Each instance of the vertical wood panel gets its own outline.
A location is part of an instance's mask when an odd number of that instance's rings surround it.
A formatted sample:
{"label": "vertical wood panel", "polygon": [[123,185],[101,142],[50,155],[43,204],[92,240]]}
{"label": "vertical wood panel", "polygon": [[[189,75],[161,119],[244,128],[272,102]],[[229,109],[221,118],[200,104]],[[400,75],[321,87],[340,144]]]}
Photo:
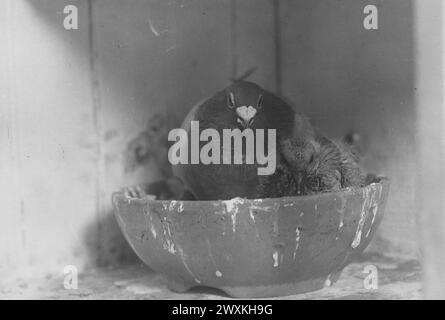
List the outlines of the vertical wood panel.
{"label": "vertical wood panel", "polygon": [[273,29],[274,33],[274,51],[275,61],[274,66],[275,70],[275,89],[277,94],[282,95],[282,47],[281,24],[282,24],[280,7],[281,7],[279,0],[273,0],[273,19],[274,25]]}
{"label": "vertical wood panel", "polygon": [[96,40],[97,54],[98,89],[100,93],[101,151],[104,171],[101,175],[100,208],[101,238],[99,247],[102,263],[111,263],[125,254],[126,246],[112,215],[110,197],[113,192],[124,186],[156,179],[159,175],[155,167],[150,165],[125,175],[122,156],[128,142],[143,130],[149,117],[155,113],[170,113],[182,118],[193,104],[227,85],[230,77],[230,39],[228,2],[200,1],[143,1],[139,0],[125,1],[93,1],[94,36]]}
{"label": "vertical wood panel", "polygon": [[11,1],[5,1],[0,4],[0,29],[5,31],[5,37],[0,52],[0,170],[0,202],[1,204],[0,215],[1,220],[0,243],[4,245],[0,248],[0,278],[18,265],[23,262],[23,254],[17,254],[23,251],[25,245],[24,240],[20,235],[24,232],[21,226],[20,203],[21,205],[20,197],[22,188],[21,177],[19,169],[20,154],[18,146],[18,133],[15,103],[15,92],[14,88],[11,84],[15,83],[14,68],[15,63],[14,59],[13,24],[12,13],[14,9]]}
{"label": "vertical wood panel", "polygon": [[417,199],[418,221],[422,237],[422,246],[425,287],[424,296],[428,299],[445,299],[445,207],[444,203],[445,177],[445,156],[444,143],[445,129],[444,125],[445,117],[444,94],[444,57],[443,44],[445,39],[443,25],[445,14],[445,9],[442,2],[437,0],[423,1],[417,0],[415,4],[416,12],[416,27],[415,31],[417,64],[416,97],[418,133],[416,137],[419,145],[418,160],[419,169],[418,178]]}
{"label": "vertical wood panel", "polygon": [[247,80],[254,81],[269,90],[276,91],[275,52],[273,1],[269,0],[243,0],[237,2],[237,26],[236,24],[237,42],[238,76],[241,75],[252,67],[256,67],[256,71]]}
{"label": "vertical wood panel", "polygon": [[370,2],[353,0],[331,1],[318,0],[314,1],[283,1],[281,6],[283,50],[283,94],[287,96],[322,129],[331,136],[340,136],[351,130],[358,132],[362,138],[366,152],[364,163],[368,170],[389,176],[392,184],[385,218],[373,243],[380,252],[413,256],[417,256],[418,244],[414,216],[415,164],[414,127],[414,96],[413,17],[411,1],[398,0],[390,1],[374,1],[379,11],[379,31],[370,31],[363,29],[363,9]]}
{"label": "vertical wood panel", "polygon": [[[147,118],[155,112],[175,113],[181,119],[193,104],[229,83],[230,71],[230,30],[229,7],[224,2],[202,1],[63,1],[56,4],[51,0],[35,1],[7,1],[12,10],[1,11],[7,18],[9,41],[3,44],[9,50],[0,50],[9,54],[0,67],[10,70],[2,74],[1,87],[10,91],[2,90],[2,123],[7,123],[1,137],[8,149],[1,157],[2,163],[1,172],[6,174],[6,179],[2,179],[2,195],[6,195],[1,228],[0,267],[11,270],[21,265],[37,271],[53,269],[60,272],[63,265],[76,264],[80,268],[88,262],[110,263],[126,257],[129,252],[112,216],[111,193],[126,185],[154,179],[158,174],[151,165],[132,174],[124,174],[122,154],[130,140],[145,128]],[[68,31],[63,29],[63,7],[68,4],[76,4],[79,9],[80,30]]]}
{"label": "vertical wood panel", "polygon": [[0,85],[9,92],[6,105],[2,104],[1,111],[8,110],[10,115],[6,120],[9,126],[7,139],[12,148],[6,152],[12,156],[9,162],[2,163],[2,170],[10,172],[2,183],[1,194],[6,194],[11,205],[1,211],[2,221],[9,220],[9,225],[1,224],[1,233],[12,234],[7,229],[20,232],[19,239],[12,236],[10,240],[0,242],[0,265],[14,265],[14,271],[25,269],[35,272],[46,270],[61,272],[64,265],[74,264],[81,268],[87,260],[88,246],[83,237],[85,228],[94,218],[94,190],[92,186],[96,161],[94,150],[96,143],[93,133],[91,100],[89,84],[88,55],[88,26],[82,23],[86,21],[86,1],[77,1],[81,22],[79,31],[67,31],[63,28],[62,17],[63,7],[73,1],[61,1],[55,5],[53,1],[30,2],[26,1],[6,1],[6,10],[9,38],[5,50],[10,52],[7,60],[10,66],[9,78]]}

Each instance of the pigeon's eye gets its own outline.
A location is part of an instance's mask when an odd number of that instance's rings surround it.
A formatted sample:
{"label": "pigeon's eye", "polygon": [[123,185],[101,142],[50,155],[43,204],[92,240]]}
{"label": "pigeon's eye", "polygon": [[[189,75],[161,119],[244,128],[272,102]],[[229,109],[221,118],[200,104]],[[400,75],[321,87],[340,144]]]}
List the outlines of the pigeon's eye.
{"label": "pigeon's eye", "polygon": [[227,97],[227,104],[230,109],[236,108],[235,107],[235,98],[233,93],[231,91]]}
{"label": "pigeon's eye", "polygon": [[263,106],[263,95],[260,95],[257,102],[257,109],[261,109]]}

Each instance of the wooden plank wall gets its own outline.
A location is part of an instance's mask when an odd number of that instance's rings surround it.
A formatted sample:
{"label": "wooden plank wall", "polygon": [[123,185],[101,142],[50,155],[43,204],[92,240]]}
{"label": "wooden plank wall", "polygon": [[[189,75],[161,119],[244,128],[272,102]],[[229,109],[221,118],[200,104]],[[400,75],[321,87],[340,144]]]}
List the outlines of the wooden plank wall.
{"label": "wooden plank wall", "polygon": [[[0,29],[6,33],[0,46],[1,90],[0,158],[1,163],[0,194],[1,209],[0,238],[0,275],[5,273],[48,270],[62,272],[62,266],[69,264],[82,265],[85,258],[84,230],[95,217],[94,178],[96,174],[96,129],[92,120],[91,88],[90,71],[88,67],[88,28],[68,33],[61,27],[63,6],[70,2],[63,0],[57,8],[52,1],[1,1],[0,6]],[[86,1],[78,1],[80,20],[87,21]]]}
{"label": "wooden plank wall", "polygon": [[[129,174],[123,171],[123,152],[129,140],[143,130],[149,116],[155,112],[174,113],[183,117],[190,106],[228,84],[230,77],[238,76],[251,68],[257,68],[250,79],[273,91],[280,91],[293,101],[329,134],[340,135],[350,128],[359,131],[363,136],[370,155],[365,162],[370,168],[390,175],[394,180],[387,216],[374,247],[388,253],[414,255],[417,249],[412,210],[414,184],[411,174],[414,170],[414,148],[412,143],[414,110],[413,99],[412,7],[410,0],[371,1],[380,8],[381,29],[375,32],[362,30],[363,8],[368,1],[346,0],[339,1],[209,0],[125,0],[65,0],[56,2],[48,0],[5,0],[0,3],[0,30],[6,30],[7,38],[0,43],[1,124],[0,129],[0,194],[2,206],[0,214],[0,274],[22,267],[27,270],[47,270],[61,272],[61,266],[72,264],[80,266],[113,263],[133,257],[117,229],[111,213],[110,193],[123,186],[155,178],[157,174],[151,165]],[[73,3],[79,7],[79,30],[69,31],[63,29],[63,7]]]}
{"label": "wooden plank wall", "polygon": [[416,198],[416,210],[418,210],[417,223],[421,232],[425,287],[424,285],[424,294],[427,299],[445,299],[445,232],[444,184],[445,178],[444,165],[445,161],[444,138],[445,134],[444,125],[444,91],[445,87],[444,78],[444,56],[443,45],[445,38],[444,27],[445,7],[442,1],[436,0],[423,1],[417,0],[415,4],[415,9],[416,26],[415,30],[416,48],[416,81],[417,129],[416,140],[419,146],[419,151],[417,155],[419,170],[417,182],[419,186]]}
{"label": "wooden plank wall", "polygon": [[[392,181],[386,216],[381,226],[379,236],[373,241],[374,249],[398,255],[416,257],[418,252],[417,230],[415,226],[414,204],[415,178],[416,173],[414,135],[415,130],[413,9],[411,1],[397,0],[361,1],[353,0],[332,1],[319,0],[315,1],[281,1],[283,93],[288,97],[321,128],[331,136],[342,136],[348,129],[360,133],[366,153],[364,163],[368,170],[388,175]],[[379,30],[370,31],[363,29],[363,8],[370,3],[376,5],[379,11]]]}

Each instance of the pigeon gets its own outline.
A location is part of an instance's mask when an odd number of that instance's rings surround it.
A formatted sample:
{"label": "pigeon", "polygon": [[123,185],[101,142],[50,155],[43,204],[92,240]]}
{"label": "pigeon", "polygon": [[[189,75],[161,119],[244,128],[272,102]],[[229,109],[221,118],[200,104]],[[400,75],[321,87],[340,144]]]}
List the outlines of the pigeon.
{"label": "pigeon", "polygon": [[[276,169],[272,175],[257,175],[258,164],[245,164],[246,152],[242,150],[243,164],[181,164],[173,166],[173,173],[181,179],[196,199],[203,200],[231,199],[236,197],[247,198],[271,198],[334,191],[347,187],[361,186],[364,182],[364,174],[355,157],[345,144],[332,141],[315,128],[305,116],[295,111],[291,104],[254,83],[245,81],[235,81],[229,86],[193,108],[183,123],[183,128],[190,133],[190,120],[199,121],[200,130],[214,129],[222,135],[223,129],[253,129],[276,129]],[[200,147],[206,143],[201,141]]]}
{"label": "pigeon", "polygon": [[286,154],[293,172],[297,173],[297,195],[305,195],[326,192],[338,191],[344,188],[364,186],[366,178],[362,169],[359,164],[359,159],[358,155],[354,153],[351,146],[347,145],[340,141],[331,140],[324,136],[317,136],[315,140],[310,139],[302,142],[297,140],[285,141],[282,150]]}

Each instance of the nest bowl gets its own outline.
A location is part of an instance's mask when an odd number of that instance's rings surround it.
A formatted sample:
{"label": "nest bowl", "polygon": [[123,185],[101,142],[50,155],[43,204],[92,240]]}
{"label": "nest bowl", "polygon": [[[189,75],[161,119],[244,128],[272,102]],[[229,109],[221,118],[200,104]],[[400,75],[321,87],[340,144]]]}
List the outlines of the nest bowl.
{"label": "nest bowl", "polygon": [[132,198],[123,190],[114,194],[113,199],[117,221],[127,241],[142,261],[155,271],[165,276],[171,289],[177,292],[183,292],[193,287],[202,286],[220,289],[232,297],[243,298],[282,296],[313,291],[334,284],[343,269],[355,255],[362,253],[371,240],[383,216],[389,189],[389,181],[385,178],[380,178],[365,187],[307,196],[260,199],[241,199],[206,201],[191,201],[155,200],[151,197]]}

